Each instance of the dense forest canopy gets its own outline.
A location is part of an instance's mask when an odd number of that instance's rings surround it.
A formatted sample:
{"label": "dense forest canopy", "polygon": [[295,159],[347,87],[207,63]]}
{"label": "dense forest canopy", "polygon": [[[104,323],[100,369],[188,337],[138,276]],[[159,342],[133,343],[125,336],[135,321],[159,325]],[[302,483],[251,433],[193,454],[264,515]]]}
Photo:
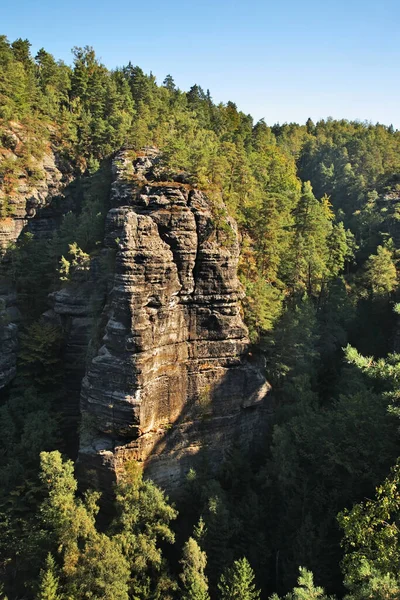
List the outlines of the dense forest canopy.
{"label": "dense forest canopy", "polygon": [[[400,596],[400,516],[399,433],[399,350],[400,132],[381,124],[331,120],[270,126],[241,112],[233,102],[215,105],[210,94],[195,83],[187,92],[177,89],[171,74],[161,83],[132,64],[110,71],[98,60],[92,47],[73,48],[73,66],[58,61],[43,48],[32,57],[28,39],[11,42],[0,36],[0,222],[13,217],[12,199],[22,172],[31,182],[41,178],[34,161],[50,147],[73,168],[79,210],[66,212],[51,239],[37,239],[26,233],[7,252],[0,275],[14,281],[22,316],[17,378],[2,393],[0,408],[0,571],[4,586],[1,593],[9,598],[142,600],[160,598],[208,599],[303,598],[394,599]],[[135,464],[129,464],[116,490],[113,516],[98,519],[99,499],[97,492],[79,493],[62,433],[63,365],[60,356],[63,332],[40,321],[49,293],[70,282],[99,251],[108,204],[109,159],[122,145],[136,152],[149,145],[160,148],[164,173],[179,172],[186,183],[204,190],[213,201],[216,225],[223,229],[227,212],[237,220],[241,237],[240,277],[246,292],[243,308],[252,343],[263,350],[276,413],[261,453],[251,459],[238,449],[222,467],[218,478],[210,478],[206,472],[190,472],[182,499],[175,508],[154,484],[143,479]],[[23,128],[23,143],[15,143],[14,128]],[[107,264],[103,283],[107,286]]]}

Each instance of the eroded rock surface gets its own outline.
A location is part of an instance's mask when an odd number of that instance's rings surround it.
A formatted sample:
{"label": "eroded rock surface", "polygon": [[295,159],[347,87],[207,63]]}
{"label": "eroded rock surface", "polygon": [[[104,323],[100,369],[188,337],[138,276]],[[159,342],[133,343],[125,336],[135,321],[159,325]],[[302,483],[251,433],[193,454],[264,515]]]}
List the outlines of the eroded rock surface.
{"label": "eroded rock surface", "polygon": [[249,340],[240,312],[241,288],[237,278],[238,238],[235,222],[227,217],[223,227],[216,226],[211,206],[205,195],[187,185],[150,181],[156,171],[157,153],[153,151],[133,163],[127,151],[119,153],[114,162],[111,205],[106,224],[106,244],[117,249],[114,283],[106,309],[105,332],[100,349],[89,365],[82,387],[81,402],[83,429],[78,465],[83,477],[91,484],[109,490],[124,461],[131,459],[143,462],[146,474],[166,489],[172,490],[180,484],[189,468],[205,458],[211,467],[217,467],[228,450],[235,445],[250,445],[264,430],[266,409],[264,401],[269,385],[264,378],[261,362],[248,354]]}
{"label": "eroded rock surface", "polygon": [[20,165],[19,159],[27,142],[28,134],[20,123],[12,122],[6,132],[8,140],[8,147],[0,147],[0,165],[7,163],[15,166],[15,172],[11,172],[0,180],[0,256],[5,252],[9,244],[16,241],[24,229],[32,231],[36,235],[51,235],[55,228],[55,223],[53,211],[45,211],[54,198],[60,195],[73,177],[71,165],[56,155],[50,144],[40,153],[40,158],[36,158],[31,154],[29,158],[29,166],[24,169]]}

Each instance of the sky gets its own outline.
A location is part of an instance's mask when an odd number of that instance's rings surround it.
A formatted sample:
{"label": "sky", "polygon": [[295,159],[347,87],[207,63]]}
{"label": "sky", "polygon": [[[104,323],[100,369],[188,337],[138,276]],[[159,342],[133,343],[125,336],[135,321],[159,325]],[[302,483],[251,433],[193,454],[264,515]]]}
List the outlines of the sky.
{"label": "sky", "polygon": [[269,124],[291,122],[304,123],[310,116],[314,121],[329,117],[392,124],[400,130],[400,41],[399,36],[400,0],[251,0],[239,2],[235,0],[70,0],[0,0],[0,32],[11,41],[19,37],[30,39],[33,55],[41,47],[71,65],[73,46],[93,46],[97,55],[109,69],[132,62],[147,72],[152,71],[160,84],[167,74],[171,74],[180,89],[187,90],[195,83],[210,91],[214,102],[234,101],[240,110],[251,114],[255,120],[262,118]]}

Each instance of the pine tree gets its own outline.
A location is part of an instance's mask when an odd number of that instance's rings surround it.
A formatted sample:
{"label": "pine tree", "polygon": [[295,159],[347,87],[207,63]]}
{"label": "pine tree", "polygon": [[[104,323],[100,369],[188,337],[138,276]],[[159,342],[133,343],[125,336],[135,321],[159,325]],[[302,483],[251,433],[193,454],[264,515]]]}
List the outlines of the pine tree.
{"label": "pine tree", "polygon": [[220,597],[221,600],[257,600],[260,596],[260,591],[256,589],[254,573],[247,559],[245,557],[235,561],[232,566],[223,573],[218,584],[218,588],[221,594]]}
{"label": "pine tree", "polygon": [[336,276],[339,272],[331,273],[328,265],[332,258],[332,248],[328,245],[332,231],[332,221],[334,217],[329,200],[326,196],[319,202],[315,197],[310,182],[304,182],[300,200],[295,210],[294,236],[283,266],[283,278],[294,291],[306,290],[309,296],[314,296],[320,293],[325,282],[332,276]]}
{"label": "pine tree", "polygon": [[73,474],[73,461],[63,462],[59,451],[49,452],[41,452],[41,478],[48,491],[48,495],[41,507],[42,522],[49,539],[60,557],[61,565],[60,573],[65,583],[66,595],[73,598],[104,598],[104,600],[128,600],[128,581],[130,570],[118,540],[96,531],[95,516],[98,511],[98,492],[86,493],[83,501],[76,498],[77,484]]}
{"label": "pine tree", "polygon": [[[359,599],[364,598],[397,598],[400,587],[399,571],[400,567],[400,535],[398,527],[400,512],[400,464],[398,461],[382,485],[377,487],[375,498],[355,505],[351,510],[345,510],[338,515],[338,521],[344,533],[342,544],[345,550],[345,555],[342,566],[345,577],[345,584],[351,592],[351,598]],[[368,589],[370,593],[374,588],[377,593],[372,596],[367,594]],[[382,594],[385,589],[387,594]]]}
{"label": "pine tree", "polygon": [[59,586],[59,579],[56,573],[56,567],[54,559],[51,553],[48,553],[46,560],[46,568],[42,571],[40,581],[40,587],[39,591],[37,595],[37,600],[60,600],[61,597],[58,592]]}
{"label": "pine tree", "polygon": [[[30,87],[30,80],[22,62],[16,59],[15,53],[19,54],[17,49],[12,48],[5,36],[0,36],[0,66],[2,73],[0,80],[0,117],[7,119],[14,119],[21,118],[29,114],[31,106]],[[26,44],[21,40],[25,49],[23,54],[26,59]],[[29,57],[29,45],[27,49]]]}
{"label": "pine tree", "polygon": [[180,576],[182,581],[182,600],[209,600],[208,587],[208,581],[204,572],[206,567],[207,560],[205,552],[201,550],[196,541],[191,536],[183,548],[183,557],[181,561],[183,569]]}
{"label": "pine tree", "polygon": [[33,64],[31,56],[30,51],[31,44],[28,39],[22,40],[22,38],[19,38],[13,42],[12,41],[11,47],[14,55],[17,60],[22,63],[25,67],[29,69],[33,68]]}
{"label": "pine tree", "polygon": [[168,499],[161,490],[150,481],[143,479],[140,466],[133,461],[125,464],[125,471],[121,475],[116,491],[116,516],[111,526],[111,533],[122,549],[124,555],[128,561],[131,569],[130,582],[130,592],[134,597],[147,598],[149,594],[155,594],[162,587],[165,593],[167,589],[173,589],[174,583],[169,576],[160,546],[161,542],[174,543],[174,534],[170,528],[170,522],[176,518],[178,512],[168,503]]}
{"label": "pine tree", "polygon": [[[314,585],[313,574],[305,568],[301,567],[299,569],[300,572],[298,580],[298,587],[294,587],[293,592],[288,593],[282,600],[336,600],[332,597],[328,597],[322,588]],[[270,597],[270,600],[280,600],[278,595],[276,594]]]}
{"label": "pine tree", "polygon": [[233,524],[226,500],[225,500],[222,490],[218,490],[218,493],[209,498],[207,509],[204,514],[204,518],[206,530],[204,538],[204,546],[209,562],[208,573],[210,584],[213,590],[216,585],[219,575],[224,568],[232,562],[233,554],[231,540],[234,533]]}
{"label": "pine tree", "polygon": [[173,78],[169,73],[165,78],[163,82],[163,86],[170,91],[175,91],[176,89],[175,83]]}
{"label": "pine tree", "polygon": [[372,294],[376,296],[389,294],[396,289],[398,279],[397,276],[396,267],[393,261],[392,254],[388,247],[378,246],[376,254],[370,256],[366,264],[365,275],[366,273],[367,286],[372,290]]}

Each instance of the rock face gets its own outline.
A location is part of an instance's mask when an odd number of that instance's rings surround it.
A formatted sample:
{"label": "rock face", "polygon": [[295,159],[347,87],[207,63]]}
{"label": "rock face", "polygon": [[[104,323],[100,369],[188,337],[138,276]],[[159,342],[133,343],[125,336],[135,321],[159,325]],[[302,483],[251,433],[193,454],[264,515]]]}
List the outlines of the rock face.
{"label": "rock face", "polygon": [[85,368],[90,338],[95,325],[96,315],[94,310],[95,300],[98,300],[96,292],[96,281],[94,277],[90,277],[88,281],[75,282],[70,286],[49,294],[49,301],[51,308],[42,316],[46,321],[59,326],[64,334],[64,340],[62,358],[65,376],[63,384],[66,391],[66,398],[62,406],[61,412],[63,419],[63,433],[70,456],[76,456],[78,448],[78,438],[77,431],[80,419],[80,394],[82,378],[85,374]]}
{"label": "rock face", "polygon": [[237,278],[239,248],[236,224],[228,217],[216,223],[210,203],[202,192],[176,182],[169,183],[149,182],[156,172],[157,158],[155,151],[133,162],[126,150],[115,158],[111,205],[106,224],[106,245],[117,248],[114,283],[104,313],[106,325],[101,347],[89,365],[82,384],[81,405],[83,423],[78,466],[84,480],[108,491],[125,460],[134,459],[143,463],[146,474],[163,487],[171,491],[180,484],[189,468],[201,460],[207,460],[210,467],[215,469],[232,446],[251,444],[264,430],[266,411],[264,399],[270,386],[263,377],[261,362],[249,354],[249,342],[240,312],[241,288]]}
{"label": "rock face", "polygon": [[27,169],[22,169],[19,158],[22,152],[28,136],[22,125],[15,122],[10,124],[6,134],[9,141],[8,148],[0,147],[0,165],[4,162],[14,166],[15,172],[4,177],[0,184],[0,250],[0,256],[4,253],[10,242],[15,242],[24,229],[30,230],[36,235],[47,235],[55,230],[54,216],[51,210],[46,212],[46,209],[55,196],[59,196],[68,183],[72,180],[72,171],[71,166],[57,157],[49,144],[39,159],[30,155],[29,169],[32,175],[27,174]]}
{"label": "rock face", "polygon": [[[55,212],[50,205],[53,199],[61,194],[72,178],[71,166],[59,160],[49,145],[38,159],[31,155],[29,161],[30,177],[27,170],[21,167],[21,157],[28,135],[21,123],[14,122],[10,124],[8,129],[2,134],[8,138],[8,145],[0,147],[0,167],[4,164],[13,165],[0,180],[0,261],[8,260],[6,252],[10,243],[15,242],[23,231],[29,231],[37,237],[49,237],[56,228]],[[0,390],[12,380],[16,373],[16,362],[19,313],[16,307],[16,295],[10,282],[2,278],[0,265]]]}

